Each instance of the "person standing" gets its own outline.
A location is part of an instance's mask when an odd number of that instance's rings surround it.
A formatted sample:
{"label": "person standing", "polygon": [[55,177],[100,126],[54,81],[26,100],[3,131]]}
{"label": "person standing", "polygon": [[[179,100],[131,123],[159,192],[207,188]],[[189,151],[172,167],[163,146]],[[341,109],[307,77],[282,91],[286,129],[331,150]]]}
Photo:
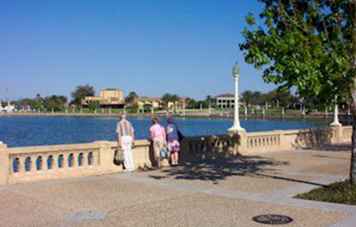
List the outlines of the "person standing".
{"label": "person standing", "polygon": [[168,126],[167,124],[166,130],[168,147],[171,157],[171,163],[173,166],[178,165],[179,159],[180,144],[179,141],[179,130],[172,116],[167,119]]}
{"label": "person standing", "polygon": [[121,148],[123,152],[124,162],[124,166],[127,171],[133,171],[134,169],[134,163],[132,151],[132,147],[135,139],[134,130],[134,129],[131,123],[126,119],[126,115],[124,114],[120,116],[120,120],[117,125],[117,129],[116,131],[118,135],[118,144]]}
{"label": "person standing", "polygon": [[162,149],[166,146],[166,133],[164,127],[159,124],[159,121],[157,117],[153,117],[152,120],[152,125],[150,128],[150,137],[153,144],[154,158],[158,168],[160,168],[160,153]]}

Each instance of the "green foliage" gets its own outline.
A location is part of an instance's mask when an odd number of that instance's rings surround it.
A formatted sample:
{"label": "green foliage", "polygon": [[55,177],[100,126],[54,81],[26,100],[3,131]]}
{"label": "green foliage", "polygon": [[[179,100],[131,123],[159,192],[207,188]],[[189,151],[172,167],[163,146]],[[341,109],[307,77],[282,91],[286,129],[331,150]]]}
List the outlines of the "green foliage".
{"label": "green foliage", "polygon": [[211,107],[213,107],[215,106],[216,100],[210,96],[209,96],[204,100],[196,100],[192,98],[187,98],[186,101],[186,108],[189,109],[198,109],[202,107],[203,108],[208,108],[210,103]]}
{"label": "green foliage", "polygon": [[197,108],[198,105],[196,100],[191,98],[187,98],[186,101],[186,108],[190,109],[194,109]]}
{"label": "green foliage", "polygon": [[75,90],[72,92],[71,97],[72,95],[72,100],[71,104],[74,104],[80,106],[82,102],[83,99],[88,96],[95,96],[95,91],[94,87],[93,87],[89,85],[86,85],[82,86],[77,86]]}
{"label": "green foliage", "polygon": [[133,104],[125,109],[127,110],[126,111],[129,113],[137,113],[139,109],[139,107],[137,103],[135,103]]}
{"label": "green foliage", "polygon": [[323,103],[331,103],[336,94],[340,97],[350,93],[354,73],[351,66],[352,58],[352,43],[351,0],[330,1],[326,0],[288,0],[284,1],[276,0],[260,0],[264,6],[257,24],[256,18],[251,13],[246,17],[247,27],[243,32],[245,40],[239,47],[244,53],[246,62],[253,65],[257,68],[263,70],[263,78],[266,82],[278,84],[283,88],[296,88],[301,97],[315,96]]}
{"label": "green foliage", "polygon": [[90,101],[92,102],[88,102],[88,109],[92,112],[96,110],[100,109],[100,102],[98,101]]}
{"label": "green foliage", "polygon": [[125,102],[128,104],[133,105],[135,102],[139,97],[137,93],[133,91],[132,92],[131,91],[125,99]]}
{"label": "green foliage", "polygon": [[297,97],[292,94],[288,89],[276,89],[266,93],[262,93],[258,91],[254,91],[248,90],[245,91],[241,94],[242,98],[241,100],[248,106],[255,105],[263,105],[267,103],[274,106],[279,107],[288,107],[294,104],[299,102]]}
{"label": "green foliage", "polygon": [[44,98],[44,106],[47,111],[52,111],[52,110],[56,112],[63,111],[65,110],[65,108],[67,101],[67,97],[63,96],[52,95]]}
{"label": "green foliage", "polygon": [[335,183],[326,187],[319,188],[311,191],[307,193],[301,194],[295,197],[302,199],[319,201],[337,203],[353,205],[356,205],[356,185],[352,185],[349,181],[344,181],[346,182],[341,182]]}
{"label": "green foliage", "polygon": [[28,98],[21,99],[15,102],[15,104],[17,107],[17,108],[21,109],[29,106],[32,110],[43,111],[45,110],[44,101],[44,100],[38,93],[34,99]]}
{"label": "green foliage", "polygon": [[178,95],[174,94],[167,93],[162,96],[162,101],[166,104],[164,105],[168,105],[169,102],[175,102],[179,101],[180,97]]}

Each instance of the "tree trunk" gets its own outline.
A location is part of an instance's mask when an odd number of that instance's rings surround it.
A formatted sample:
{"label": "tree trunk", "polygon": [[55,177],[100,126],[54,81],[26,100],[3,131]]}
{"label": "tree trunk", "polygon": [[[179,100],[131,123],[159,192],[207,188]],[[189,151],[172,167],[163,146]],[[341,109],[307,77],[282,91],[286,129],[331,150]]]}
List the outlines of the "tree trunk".
{"label": "tree trunk", "polygon": [[352,122],[353,127],[352,140],[351,161],[350,176],[350,181],[352,184],[356,184],[356,73],[355,75],[356,69],[356,0],[352,0],[350,14],[351,12],[352,24],[353,28],[352,29],[352,66],[351,73],[353,73],[353,85],[351,89],[352,101]]}
{"label": "tree trunk", "polygon": [[[356,119],[356,111],[355,109],[356,105],[356,101],[354,98],[353,105],[353,110],[352,119],[353,117],[352,124],[352,130],[353,128],[352,137],[352,142],[351,157],[351,161],[350,176],[350,180],[352,184],[356,184]],[[356,91],[354,91],[353,94],[354,97],[354,94],[356,98]]]}

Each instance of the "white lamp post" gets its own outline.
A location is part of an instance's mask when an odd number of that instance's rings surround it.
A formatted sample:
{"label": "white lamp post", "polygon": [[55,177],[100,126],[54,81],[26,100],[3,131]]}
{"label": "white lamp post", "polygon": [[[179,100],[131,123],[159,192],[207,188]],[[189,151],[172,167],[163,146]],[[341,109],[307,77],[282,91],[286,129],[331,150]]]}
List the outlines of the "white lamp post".
{"label": "white lamp post", "polygon": [[234,115],[234,121],[233,125],[229,130],[229,132],[235,133],[240,132],[245,132],[245,129],[242,128],[240,124],[239,113],[239,85],[240,69],[238,64],[236,63],[233,68],[233,70],[232,72],[235,83],[235,96]]}
{"label": "white lamp post", "polygon": [[341,122],[340,124],[338,116],[339,115],[338,106],[337,100],[338,100],[337,94],[335,97],[334,115],[334,119],[332,123],[329,125],[334,126],[341,126]]}
{"label": "white lamp post", "polygon": [[339,116],[338,105],[339,104],[335,103],[334,112],[334,119],[332,123],[331,122],[331,126],[341,126],[341,123],[339,121],[338,114]]}

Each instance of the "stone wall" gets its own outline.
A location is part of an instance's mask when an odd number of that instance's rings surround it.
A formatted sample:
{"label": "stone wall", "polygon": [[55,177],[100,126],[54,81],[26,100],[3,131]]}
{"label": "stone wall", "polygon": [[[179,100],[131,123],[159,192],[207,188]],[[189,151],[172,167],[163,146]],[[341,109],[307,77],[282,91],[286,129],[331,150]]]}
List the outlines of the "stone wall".
{"label": "stone wall", "polygon": [[[114,156],[117,149],[117,143],[108,141],[98,141],[93,143],[83,144],[62,145],[27,147],[9,148],[4,144],[0,144],[0,185],[52,179],[117,173],[123,171],[122,166],[114,164]],[[213,159],[221,157],[229,157],[237,155],[247,155],[268,152],[289,151],[300,148],[309,148],[320,147],[342,143],[351,143],[352,127],[331,127],[322,129],[296,130],[270,131],[266,132],[244,133],[237,135],[203,136],[185,138],[182,143],[181,159],[183,162],[200,159]],[[133,152],[134,160],[136,169],[143,168],[152,167],[152,153],[149,141],[146,140],[136,141]]]}
{"label": "stone wall", "polygon": [[[28,147],[8,148],[4,144],[0,146],[0,184],[11,184],[31,181],[63,178],[94,175],[110,174],[119,172],[123,170],[121,166],[114,164],[114,155],[118,145],[114,142],[104,141],[98,141],[93,143],[83,144],[45,146]],[[135,146],[134,153],[135,168],[151,167],[151,162],[149,157],[150,149],[150,145],[148,141],[138,141]]]}

